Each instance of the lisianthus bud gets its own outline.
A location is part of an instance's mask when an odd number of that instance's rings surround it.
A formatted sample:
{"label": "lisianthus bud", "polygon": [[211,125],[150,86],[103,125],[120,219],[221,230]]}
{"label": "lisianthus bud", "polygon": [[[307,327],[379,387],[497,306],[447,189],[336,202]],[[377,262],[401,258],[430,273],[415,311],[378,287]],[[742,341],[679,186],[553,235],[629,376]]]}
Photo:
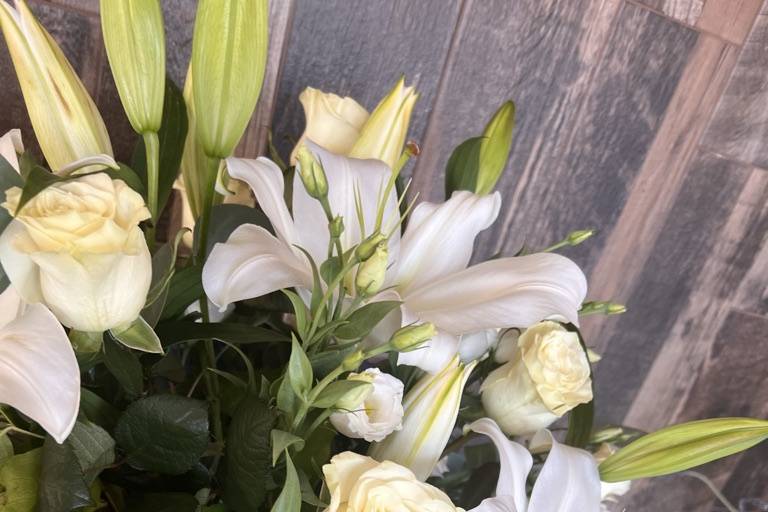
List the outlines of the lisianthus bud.
{"label": "lisianthus bud", "polygon": [[509,101],[502,105],[486,126],[483,135],[478,163],[478,172],[475,190],[476,194],[488,194],[492,192],[506,165],[511,147],[512,141],[512,135],[515,119],[515,106],[513,102]]}
{"label": "lisianthus bud", "polygon": [[120,98],[130,123],[137,133],[155,132],[159,130],[162,119],[165,85],[165,42],[162,11],[158,0],[101,0],[100,5],[101,24],[108,58]]}
{"label": "lisianthus bud", "polygon": [[337,239],[340,238],[345,228],[343,218],[342,216],[336,216],[329,224],[329,230],[331,238]]}
{"label": "lisianthus bud", "polygon": [[301,146],[296,154],[297,162],[296,170],[300,177],[308,194],[315,199],[319,199],[327,196],[328,192],[328,185],[324,170],[322,166],[305,146]]}
{"label": "lisianthus bud", "polygon": [[360,261],[365,261],[374,255],[380,243],[386,240],[386,236],[379,232],[376,232],[368,237],[359,244],[356,250],[356,255]]}
{"label": "lisianthus bud", "polygon": [[360,365],[365,358],[363,352],[360,350],[358,350],[353,353],[345,357],[341,364],[342,368],[346,371],[356,370]]}
{"label": "lisianthus bud", "polygon": [[382,442],[372,444],[368,454],[380,461],[392,461],[409,468],[422,481],[427,479],[440,457],[455,425],[465,384],[476,363],[462,365],[457,356],[438,374],[424,376],[406,396],[403,404],[405,413],[402,429],[391,434]]}
{"label": "lisianthus bud", "polygon": [[16,187],[7,190],[3,208],[17,214],[0,237],[0,260],[11,282],[27,303],[44,303],[64,325],[80,331],[99,332],[130,323],[137,318],[145,303],[151,279],[151,258],[143,233],[137,224],[150,216],[141,196],[119,180],[114,180],[101,172],[53,184],[40,192],[17,212],[22,190]]}
{"label": "lisianthus bud", "polygon": [[387,242],[380,242],[372,256],[360,265],[356,275],[355,282],[357,293],[362,296],[370,296],[376,294],[381,288],[384,283],[388,260]]}
{"label": "lisianthus bud", "polygon": [[411,325],[401,328],[394,333],[390,341],[391,346],[396,350],[404,352],[416,349],[437,335],[437,330],[433,323],[424,323],[416,325]]}
{"label": "lisianthus bud", "polygon": [[461,508],[455,506],[447,495],[435,487],[421,481],[407,468],[390,461],[378,462],[371,458],[348,451],[334,456],[328,464],[322,466],[326,484],[331,497],[329,506],[325,512],[393,512],[407,510],[414,512],[464,512]]}
{"label": "lisianthus bud", "polygon": [[195,125],[197,137],[208,157],[226,158],[230,156],[246,129],[260,94],[266,65],[268,38],[268,0],[231,0],[224,2],[217,0],[201,0],[198,5],[194,31],[191,66],[194,83],[194,101],[197,120]]}
{"label": "lisianthus bud", "polygon": [[378,105],[362,128],[360,137],[348,155],[354,158],[373,158],[385,162],[390,168],[394,169],[402,153],[406,138],[412,111],[418,96],[414,88],[405,86],[405,79],[401,78],[390,92]]}
{"label": "lisianthus bud", "polygon": [[561,416],[579,404],[589,402],[592,398],[592,391],[589,363],[576,334],[568,331],[556,322],[546,321],[530,327],[518,339],[518,351],[511,360],[489,374],[482,386],[482,400],[485,410],[508,435],[521,435],[533,433],[548,426]]}
{"label": "lisianthus bud", "polygon": [[299,96],[299,100],[302,104],[306,120],[305,130],[295,147],[291,155],[291,164],[296,165],[296,153],[307,138],[330,152],[341,155],[347,155],[360,136],[360,130],[369,117],[368,112],[352,98],[343,97],[308,87]]}
{"label": "lisianthus bud", "polygon": [[4,1],[0,3],[0,26],[5,37],[21,87],[32,125],[43,153],[50,167],[56,172],[64,170],[72,162],[95,155],[107,155],[112,158],[112,149],[105,125],[94,103],[59,47],[52,38],[34,17],[24,0],[16,1],[16,10]]}
{"label": "lisianthus bud", "polygon": [[370,386],[363,386],[354,389],[350,392],[352,396],[345,396],[335,406],[341,410],[332,414],[329,419],[336,429],[345,436],[352,438],[362,438],[369,442],[382,440],[394,431],[400,429],[402,425],[403,409],[402,402],[404,385],[400,380],[375,368],[370,368],[361,373],[353,373],[347,379],[370,383]]}

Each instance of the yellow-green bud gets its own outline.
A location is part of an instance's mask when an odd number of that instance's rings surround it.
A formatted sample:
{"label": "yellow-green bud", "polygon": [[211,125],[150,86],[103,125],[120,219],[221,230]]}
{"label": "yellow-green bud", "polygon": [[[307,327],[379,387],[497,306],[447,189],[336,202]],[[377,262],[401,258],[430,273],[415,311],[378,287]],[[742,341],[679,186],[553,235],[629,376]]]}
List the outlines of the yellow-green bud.
{"label": "yellow-green bud", "polygon": [[121,101],[133,129],[139,133],[159,131],[162,119],[165,85],[165,41],[162,12],[159,0],[101,0],[100,5],[101,22],[108,59]]}
{"label": "yellow-green bud", "polygon": [[319,199],[327,196],[328,190],[328,185],[324,170],[321,164],[317,161],[312,153],[303,145],[297,152],[296,156],[297,160],[297,171],[308,194],[315,199]]}
{"label": "yellow-green bud", "polygon": [[588,229],[586,230],[577,230],[570,233],[566,239],[567,244],[573,246],[579,245],[591,237],[597,232],[593,229]]}
{"label": "yellow-green bud", "polygon": [[386,236],[379,232],[376,232],[361,242],[358,246],[356,251],[356,255],[360,261],[365,261],[371,257],[376,251],[379,244],[386,240]]}
{"label": "yellow-green bud", "polygon": [[406,326],[396,331],[390,340],[390,344],[396,351],[405,352],[413,350],[417,348],[437,335],[437,331],[435,327],[432,323],[422,323],[424,324]]}
{"label": "yellow-green bud", "polygon": [[588,301],[590,302],[585,302],[579,312],[582,316],[594,314],[603,314],[610,315],[621,314],[627,311],[624,305],[607,301]]}
{"label": "yellow-green bud", "polygon": [[364,297],[374,295],[380,290],[383,285],[385,278],[388,260],[387,242],[379,242],[373,255],[359,266],[356,277],[355,282],[356,289],[358,294]]}
{"label": "yellow-green bud", "polygon": [[345,228],[342,216],[336,216],[329,224],[329,230],[331,238],[337,239],[340,238]]}
{"label": "yellow-green bud", "polygon": [[478,166],[477,182],[475,188],[477,194],[487,194],[492,191],[506,165],[512,142],[512,136],[515,120],[515,104],[509,100],[501,106],[486,126],[482,136]]}
{"label": "yellow-green bud", "polygon": [[349,371],[356,370],[365,358],[362,350],[357,350],[357,351],[345,357],[341,364],[341,366],[344,371]]}
{"label": "yellow-green bud", "polygon": [[334,408],[348,411],[352,411],[358,408],[370,395],[374,390],[373,379],[373,375],[365,373],[354,373],[349,376],[347,380],[358,381],[362,383],[355,387],[342,396],[335,404]]}
{"label": "yellow-green bud", "polygon": [[624,429],[621,427],[607,427],[594,433],[593,434],[590,440],[590,443],[596,444],[608,442],[613,441],[624,433]]}

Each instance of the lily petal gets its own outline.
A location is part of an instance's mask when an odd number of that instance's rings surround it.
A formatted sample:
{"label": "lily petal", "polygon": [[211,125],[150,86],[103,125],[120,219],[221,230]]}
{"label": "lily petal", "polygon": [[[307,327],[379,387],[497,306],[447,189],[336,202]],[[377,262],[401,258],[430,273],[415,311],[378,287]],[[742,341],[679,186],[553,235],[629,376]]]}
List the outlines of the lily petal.
{"label": "lily petal", "polygon": [[0,296],[0,329],[20,316],[24,312],[25,305],[20,296],[12,286],[8,286],[4,292]]}
{"label": "lily petal", "polygon": [[[392,172],[384,163],[378,160],[366,160],[350,158],[330,153],[308,140],[304,143],[323,166],[329,187],[328,199],[333,215],[342,215],[345,226],[341,239],[343,249],[348,249],[362,240],[359,225],[354,191],[359,190],[365,226],[364,236],[371,235],[375,225],[379,198]],[[293,210],[295,223],[299,234],[299,244],[310,253],[318,265],[327,258],[329,240],[328,221],[319,202],[308,195],[300,179],[295,179],[293,185]],[[392,229],[399,218],[396,194],[394,189],[386,200],[382,229],[387,230]],[[399,229],[395,231],[389,241],[388,249],[390,263],[396,261],[400,243]]]}
{"label": "lily petal", "polygon": [[19,169],[17,153],[18,154],[24,153],[24,149],[21,137],[21,133],[19,129],[13,129],[4,134],[0,139],[0,154],[18,173]]}
{"label": "lily petal", "polygon": [[275,163],[264,157],[260,157],[254,160],[231,157],[227,159],[227,168],[230,176],[243,181],[247,183],[253,191],[259,205],[269,219],[278,238],[291,247],[297,243],[294,224],[284,199],[284,180],[282,171]]}
{"label": "lily petal", "polygon": [[401,243],[400,255],[395,282],[402,293],[406,293],[434,280],[464,269],[470,261],[476,236],[494,222],[498,215],[501,204],[501,197],[499,193],[482,196],[466,191],[456,191],[449,200],[441,204],[429,203],[421,203],[414,210]]}
{"label": "lily petal", "polygon": [[302,286],[311,288],[312,284],[311,272],[305,260],[296,255],[289,246],[277,239],[261,226],[245,224],[236,228],[225,243],[217,243],[212,250],[205,264],[202,275],[202,282],[206,293],[212,302],[223,310],[231,303],[240,300],[257,297],[283,288]]}
{"label": "lily petal", "polygon": [[538,476],[530,499],[529,512],[567,512],[600,511],[601,491],[600,479],[596,461],[591,454],[583,450],[563,445],[557,442],[548,430],[541,430],[532,439],[531,445],[550,444],[551,448],[544,465]]}
{"label": "lily petal", "polygon": [[404,296],[406,307],[424,321],[430,321],[440,328],[456,335],[494,328],[515,327],[526,327],[552,316],[562,317],[574,324],[578,323],[578,311],[586,294],[587,286],[586,278],[580,268],[570,260],[557,254],[543,253],[488,261],[442,278]]}
{"label": "lily petal", "polygon": [[0,401],[9,404],[37,422],[58,442],[62,443],[72,430],[78,414],[80,394],[80,378],[78,365],[69,341],[64,330],[50,311],[40,304],[27,305],[24,314],[0,329]]}
{"label": "lily petal", "polygon": [[469,427],[472,431],[486,435],[493,441],[499,454],[500,466],[500,471],[496,491],[496,497],[485,501],[478,507],[472,510],[478,512],[490,511],[498,509],[525,512],[527,506],[526,483],[527,476],[533,466],[533,460],[528,450],[521,445],[509,440],[493,419],[487,418],[482,418],[470,424]]}
{"label": "lily petal", "polygon": [[408,365],[417,367],[432,375],[436,374],[442,370],[457,355],[459,348],[459,338],[443,331],[438,331],[437,336],[426,342],[417,349],[406,352],[402,352],[398,353],[397,365]]}

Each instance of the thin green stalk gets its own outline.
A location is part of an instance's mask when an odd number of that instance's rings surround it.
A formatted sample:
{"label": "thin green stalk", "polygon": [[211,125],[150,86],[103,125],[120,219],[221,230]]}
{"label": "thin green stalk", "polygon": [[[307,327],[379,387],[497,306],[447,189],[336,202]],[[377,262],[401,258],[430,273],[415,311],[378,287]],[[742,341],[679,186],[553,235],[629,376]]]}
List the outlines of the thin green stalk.
{"label": "thin green stalk", "polygon": [[306,402],[302,404],[294,419],[292,430],[295,431],[299,428],[307,413],[311,404],[315,401],[321,392],[341,375],[345,371],[344,367],[340,365],[323,378],[311,391],[308,396]]}
{"label": "thin green stalk", "polygon": [[159,168],[159,140],[157,132],[147,132],[142,134],[145,146],[146,157],[148,208],[151,215],[151,224],[147,229],[147,240],[151,250],[155,245],[155,236],[159,213],[158,208]]}

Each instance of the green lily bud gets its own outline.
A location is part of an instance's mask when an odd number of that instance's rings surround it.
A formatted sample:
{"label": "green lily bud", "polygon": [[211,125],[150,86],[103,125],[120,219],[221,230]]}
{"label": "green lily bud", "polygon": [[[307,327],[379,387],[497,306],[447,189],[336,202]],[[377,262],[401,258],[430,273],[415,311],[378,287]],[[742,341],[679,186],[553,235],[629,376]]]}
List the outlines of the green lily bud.
{"label": "green lily bud", "polygon": [[191,64],[194,86],[194,100],[196,116],[196,135],[208,157],[226,158],[230,156],[246,129],[259,97],[265,72],[268,42],[268,0],[200,0],[195,23]]}
{"label": "green lily bud", "polygon": [[340,238],[345,228],[342,216],[336,216],[329,224],[329,230],[331,238],[337,239]]}
{"label": "green lily bud", "polygon": [[511,147],[513,130],[515,121],[515,106],[512,101],[508,101],[499,108],[487,125],[482,135],[483,139],[480,146],[479,165],[475,192],[479,194],[489,194],[493,189],[506,165]]}
{"label": "green lily bud", "polygon": [[165,85],[165,42],[162,11],[159,0],[100,0],[100,12],[102,29],[109,62],[118,92],[128,118],[134,130],[139,133],[155,132],[159,130],[162,119]]}
{"label": "green lily bud", "polygon": [[360,265],[356,276],[355,283],[356,289],[358,294],[364,297],[376,294],[381,288],[384,282],[388,260],[387,242],[380,242],[377,246],[374,254]]}
{"label": "green lily bud", "polygon": [[358,350],[344,358],[341,364],[342,369],[345,371],[349,371],[356,370],[365,358],[364,354],[362,350]]}
{"label": "green lily bud", "polygon": [[390,340],[389,344],[396,350],[401,352],[405,352],[413,350],[417,348],[437,335],[437,331],[433,323],[424,323],[422,324],[406,326],[396,331]]}
{"label": "green lily bud", "polygon": [[601,480],[605,482],[616,482],[663,475],[680,472],[747,449],[768,438],[768,421],[748,418],[719,418],[697,421],[671,426],[644,436],[631,443],[606,459],[599,466]]}
{"label": "green lily bud", "polygon": [[326,197],[328,193],[328,185],[324,170],[321,164],[317,161],[312,153],[303,145],[296,153],[297,163],[296,169],[308,194],[315,199],[320,199]]}
{"label": "green lily bud", "polygon": [[360,261],[365,261],[374,255],[380,243],[386,240],[386,236],[379,232],[376,232],[361,242],[356,249],[356,255]]}

